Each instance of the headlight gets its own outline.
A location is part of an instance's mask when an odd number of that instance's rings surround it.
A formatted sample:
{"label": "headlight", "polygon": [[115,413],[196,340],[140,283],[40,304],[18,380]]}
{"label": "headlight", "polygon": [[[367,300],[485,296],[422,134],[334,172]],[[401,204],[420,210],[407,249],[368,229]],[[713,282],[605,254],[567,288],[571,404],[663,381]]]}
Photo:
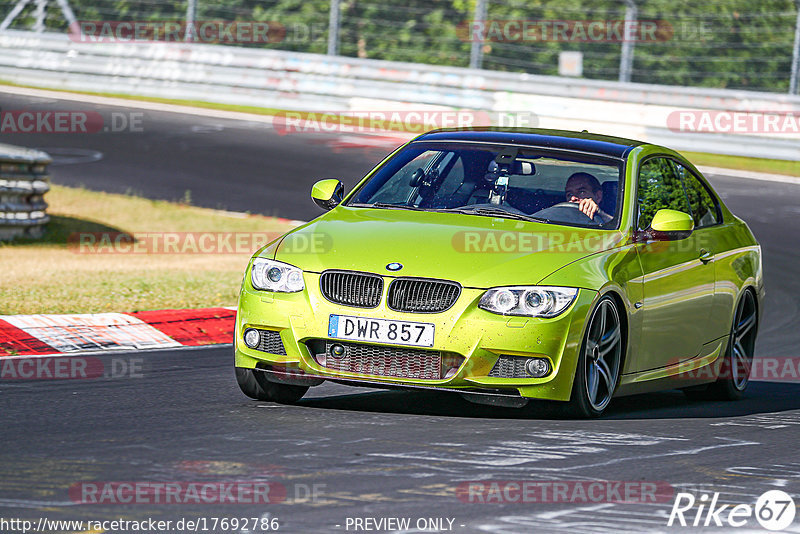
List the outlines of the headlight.
{"label": "headlight", "polygon": [[521,286],[519,287],[506,287],[494,288],[487,291],[480,300],[479,307],[490,312],[503,315],[511,315],[549,318],[559,315],[573,302],[578,292],[578,288],[533,286]]}
{"label": "headlight", "polygon": [[305,287],[302,272],[299,268],[280,262],[257,257],[253,262],[251,269],[251,280],[252,284],[255,289],[277,292],[285,292],[289,293],[302,291]]}

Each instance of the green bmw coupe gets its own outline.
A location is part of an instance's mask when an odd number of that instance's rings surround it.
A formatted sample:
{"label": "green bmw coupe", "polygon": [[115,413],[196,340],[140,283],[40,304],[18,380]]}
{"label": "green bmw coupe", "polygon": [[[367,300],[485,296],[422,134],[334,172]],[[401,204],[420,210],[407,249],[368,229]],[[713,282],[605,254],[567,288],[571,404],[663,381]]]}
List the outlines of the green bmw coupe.
{"label": "green bmw coupe", "polygon": [[678,153],[663,147],[626,139],[566,131],[488,128],[431,131],[398,148],[347,194],[336,178],[316,182],[310,196],[326,213],[258,250],[247,267],[240,293],[234,340],[236,376],[243,393],[256,400],[293,403],[322,381],[383,388],[421,388],[457,392],[474,402],[521,407],[531,399],[559,400],[576,416],[589,417],[602,415],[613,397],[679,387],[692,397],[740,399],[748,383],[764,292],[760,247],[747,225],[728,210],[697,169]]}

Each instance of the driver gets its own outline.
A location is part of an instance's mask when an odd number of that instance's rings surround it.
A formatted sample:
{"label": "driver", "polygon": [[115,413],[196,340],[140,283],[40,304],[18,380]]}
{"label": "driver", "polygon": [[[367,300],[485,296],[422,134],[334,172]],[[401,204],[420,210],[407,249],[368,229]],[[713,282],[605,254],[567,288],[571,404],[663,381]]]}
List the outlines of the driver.
{"label": "driver", "polygon": [[576,172],[569,177],[566,183],[565,192],[567,201],[573,203],[578,203],[580,211],[586,215],[592,220],[597,213],[606,223],[613,218],[598,207],[602,201],[603,197],[602,187],[596,177],[586,172]]}

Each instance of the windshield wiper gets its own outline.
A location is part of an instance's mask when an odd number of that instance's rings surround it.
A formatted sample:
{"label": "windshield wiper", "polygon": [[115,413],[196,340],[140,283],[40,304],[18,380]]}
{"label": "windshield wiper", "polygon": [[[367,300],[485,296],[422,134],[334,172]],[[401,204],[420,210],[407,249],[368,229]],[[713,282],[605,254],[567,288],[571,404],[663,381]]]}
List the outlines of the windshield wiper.
{"label": "windshield wiper", "polygon": [[451,208],[451,209],[424,208],[407,204],[397,204],[382,202],[374,203],[357,203],[349,204],[349,206],[356,207],[409,210],[416,211],[458,213],[497,217],[535,222],[549,223],[549,220],[530,216],[520,213],[509,212],[500,208],[480,207]]}
{"label": "windshield wiper", "polygon": [[461,213],[500,217],[501,218],[505,218],[545,223],[549,222],[548,220],[519,213],[510,212],[499,208],[478,207],[474,208],[458,208],[447,210],[448,211]]}
{"label": "windshield wiper", "polygon": [[375,208],[388,209],[397,209],[419,211],[428,211],[423,208],[407,204],[397,204],[381,202],[374,203],[359,203],[349,204],[350,206],[357,207]]}

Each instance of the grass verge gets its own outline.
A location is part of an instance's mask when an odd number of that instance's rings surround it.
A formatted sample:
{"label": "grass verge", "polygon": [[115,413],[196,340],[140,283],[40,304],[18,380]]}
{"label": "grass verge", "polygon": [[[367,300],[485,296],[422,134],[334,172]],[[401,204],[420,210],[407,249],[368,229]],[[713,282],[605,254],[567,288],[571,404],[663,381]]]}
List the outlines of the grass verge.
{"label": "grass verge", "polygon": [[[235,305],[241,280],[249,257],[259,245],[287,231],[293,226],[278,219],[257,215],[235,214],[163,201],[54,185],[46,197],[51,217],[43,240],[0,243],[0,265],[4,266],[0,286],[0,314],[65,313],[89,313],[174,308],[191,308]],[[179,235],[180,245],[165,249],[168,253],[131,253],[134,243],[123,238],[115,254],[109,240],[101,241],[103,233],[114,238],[118,232],[146,238],[138,243],[154,243],[168,235]],[[196,237],[205,233],[211,235],[202,248],[183,238],[189,231]],[[228,233],[235,233],[228,247],[221,241]],[[235,245],[235,235],[244,236],[242,247]],[[83,247],[79,247],[81,234],[85,237]]]}
{"label": "grass verge", "polygon": [[705,166],[785,175],[796,177],[800,177],[800,161],[777,160],[761,158],[755,158],[704,153],[690,152],[680,152],[696,166]]}
{"label": "grass verge", "polygon": [[0,85],[57,92],[112,98],[116,98],[137,101],[167,104],[181,106],[247,113],[262,115],[275,115],[289,111],[284,109],[216,103],[194,100],[176,99],[172,99],[108,92],[103,92],[72,90],[17,84],[0,80]]}

